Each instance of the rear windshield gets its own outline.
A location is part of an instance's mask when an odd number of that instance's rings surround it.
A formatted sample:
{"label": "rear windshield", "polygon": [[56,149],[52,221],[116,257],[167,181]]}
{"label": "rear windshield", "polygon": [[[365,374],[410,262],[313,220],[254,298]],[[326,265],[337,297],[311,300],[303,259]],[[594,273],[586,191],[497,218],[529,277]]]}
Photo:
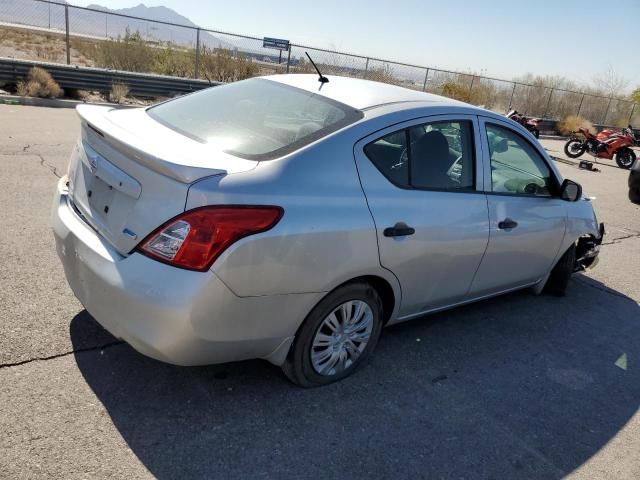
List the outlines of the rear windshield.
{"label": "rear windshield", "polygon": [[282,156],[333,132],[362,118],[362,113],[358,110],[314,93],[265,79],[251,79],[210,88],[151,107],[147,111],[150,116],[160,123],[202,143],[210,144],[229,154],[252,160],[266,160]]}

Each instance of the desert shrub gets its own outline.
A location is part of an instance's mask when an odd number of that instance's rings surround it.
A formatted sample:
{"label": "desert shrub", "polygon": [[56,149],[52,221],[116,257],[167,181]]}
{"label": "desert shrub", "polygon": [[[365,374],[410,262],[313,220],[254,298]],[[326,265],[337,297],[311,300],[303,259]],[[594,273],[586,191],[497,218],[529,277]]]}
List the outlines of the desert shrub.
{"label": "desert shrub", "polygon": [[189,77],[194,74],[195,66],[195,52],[192,50],[187,50],[181,49],[172,43],[168,43],[165,48],[156,48],[153,54],[153,64],[152,69],[153,73],[182,77]]}
{"label": "desert shrub", "polygon": [[256,64],[253,63],[251,59],[239,54],[232,54],[231,51],[223,49],[211,49],[206,47],[202,47],[200,61],[201,66],[200,69],[203,76],[210,81],[231,82],[248,78],[258,75],[259,70]]}
{"label": "desert shrub", "polygon": [[139,32],[131,33],[128,29],[123,37],[119,37],[114,40],[108,40],[95,42],[89,41],[78,41],[74,42],[74,47],[84,56],[94,61],[98,67],[136,72],[149,72],[153,71],[154,58],[156,49],[146,44]]}
{"label": "desert shrub", "polygon": [[592,123],[580,116],[574,115],[569,115],[562,121],[558,123],[557,127],[560,132],[564,135],[568,135],[574,132],[578,131],[579,128],[586,128],[593,133],[595,133]]}
{"label": "desert shrub", "polygon": [[126,98],[129,92],[129,88],[127,85],[120,83],[114,83],[111,88],[109,96],[110,101],[117,103],[119,103]]}
{"label": "desert shrub", "polygon": [[17,85],[17,91],[18,95],[25,96],[52,98],[60,97],[64,92],[50,74],[46,70],[39,67],[33,67],[30,71],[26,81],[19,81]]}
{"label": "desert shrub", "polygon": [[442,95],[450,98],[464,102],[471,103],[471,91],[469,85],[465,85],[454,81],[447,81],[442,86]]}
{"label": "desert shrub", "polygon": [[382,66],[378,67],[371,68],[367,73],[366,78],[380,82],[391,84],[398,85],[402,82],[395,74],[391,66],[387,64],[383,64]]}

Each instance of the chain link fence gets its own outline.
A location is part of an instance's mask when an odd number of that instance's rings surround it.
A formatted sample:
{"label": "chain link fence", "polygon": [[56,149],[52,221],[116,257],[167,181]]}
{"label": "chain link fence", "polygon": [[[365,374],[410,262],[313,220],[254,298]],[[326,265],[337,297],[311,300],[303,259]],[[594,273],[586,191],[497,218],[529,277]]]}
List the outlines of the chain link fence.
{"label": "chain link fence", "polygon": [[525,115],[561,120],[569,115],[579,115],[598,125],[623,126],[640,123],[640,106],[630,101],[539,85],[528,84],[356,55],[290,43],[289,51],[280,51],[264,47],[262,38],[234,34],[185,25],[136,17],[93,8],[78,7],[51,0],[0,0],[0,56],[91,66],[137,72],[206,79],[210,81],[229,82],[260,75],[280,73],[314,73],[313,68],[306,58],[305,52],[309,53],[323,73],[355,77],[393,84],[450,97],[502,113],[514,108]]}

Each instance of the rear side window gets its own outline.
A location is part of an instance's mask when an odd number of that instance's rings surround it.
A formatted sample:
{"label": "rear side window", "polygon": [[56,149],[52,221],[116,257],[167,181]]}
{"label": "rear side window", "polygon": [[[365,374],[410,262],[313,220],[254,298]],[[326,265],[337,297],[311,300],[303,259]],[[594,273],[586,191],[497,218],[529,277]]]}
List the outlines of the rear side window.
{"label": "rear side window", "polygon": [[210,144],[229,154],[252,160],[267,160],[287,154],[325,136],[362,118],[363,114],[358,110],[317,94],[265,79],[251,79],[210,88],[151,107],[146,111],[152,118],[166,126],[200,142]]}
{"label": "rear side window", "polygon": [[381,138],[364,147],[365,154],[385,177],[398,187],[432,190],[459,191],[475,190],[474,147],[471,121],[444,121],[424,124],[399,131]]}

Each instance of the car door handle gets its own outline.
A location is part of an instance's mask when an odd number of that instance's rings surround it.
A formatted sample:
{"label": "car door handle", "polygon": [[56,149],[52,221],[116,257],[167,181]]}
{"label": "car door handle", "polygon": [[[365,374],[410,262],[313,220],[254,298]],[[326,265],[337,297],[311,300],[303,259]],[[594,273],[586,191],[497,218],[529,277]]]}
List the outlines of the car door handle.
{"label": "car door handle", "polygon": [[512,229],[518,226],[517,222],[509,218],[506,218],[506,219],[498,223],[498,228],[507,230]]}
{"label": "car door handle", "polygon": [[397,222],[393,227],[389,227],[384,229],[383,233],[385,237],[391,237],[406,236],[411,235],[415,233],[415,229],[409,226],[403,222]]}

